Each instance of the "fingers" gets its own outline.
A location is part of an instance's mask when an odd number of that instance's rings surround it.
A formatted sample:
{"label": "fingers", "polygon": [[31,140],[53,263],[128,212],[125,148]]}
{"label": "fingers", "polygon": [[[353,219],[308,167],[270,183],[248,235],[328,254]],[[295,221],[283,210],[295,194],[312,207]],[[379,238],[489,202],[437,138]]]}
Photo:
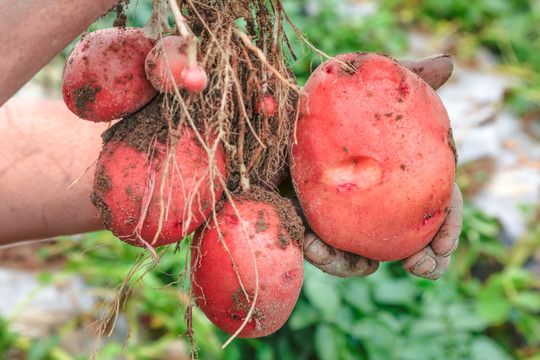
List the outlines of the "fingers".
{"label": "fingers", "polygon": [[373,273],[377,270],[379,263],[375,261],[347,252],[334,248],[327,244],[313,233],[307,233],[304,238],[304,256],[307,261],[322,271],[331,275],[345,278],[350,277],[361,277],[369,275]]}
{"label": "fingers", "polygon": [[441,277],[447,269],[450,261],[450,257],[457,248],[462,227],[463,207],[463,201],[461,193],[457,185],[455,183],[450,208],[444,222],[438,232],[433,239],[430,245],[406,259],[402,263],[405,270],[411,274],[417,276],[432,280],[435,280]]}
{"label": "fingers", "polygon": [[429,85],[435,90],[442,86],[450,77],[453,71],[454,65],[451,56],[446,54],[436,55],[417,60],[402,60],[398,62],[419,76]]}
{"label": "fingers", "polygon": [[463,206],[463,200],[462,195],[458,186],[454,184],[451,204],[445,220],[438,232],[430,244],[431,247],[436,254],[443,257],[450,256],[457,248],[459,241],[459,236],[462,230]]}
{"label": "fingers", "polygon": [[435,254],[431,247],[428,246],[419,252],[404,260],[403,261],[403,268],[409,273],[416,276],[432,280],[436,280],[444,274],[448,267],[450,259],[450,256],[444,257]]}

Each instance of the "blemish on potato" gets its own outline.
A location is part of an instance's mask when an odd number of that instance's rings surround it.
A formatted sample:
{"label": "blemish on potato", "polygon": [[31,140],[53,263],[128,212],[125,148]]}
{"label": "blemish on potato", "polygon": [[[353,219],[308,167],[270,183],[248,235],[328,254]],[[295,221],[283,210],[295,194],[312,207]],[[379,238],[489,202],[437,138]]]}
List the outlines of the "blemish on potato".
{"label": "blemish on potato", "polygon": [[83,86],[73,91],[74,99],[74,104],[78,112],[83,116],[88,111],[87,107],[89,103],[95,103],[96,98],[96,94],[102,89],[99,86],[94,88],[87,83],[86,82]]}
{"label": "blemish on potato", "polygon": [[225,224],[228,225],[236,225],[239,223],[237,215],[233,214],[226,214],[225,217]]}
{"label": "blemish on potato", "polygon": [[381,181],[383,171],[378,161],[372,157],[362,156],[353,156],[337,161],[331,164],[325,169],[321,180],[326,184],[334,188],[340,192],[365,189],[377,184]]}
{"label": "blemish on potato", "polygon": [[280,248],[285,249],[286,249],[290,242],[290,237],[280,231],[278,233],[278,239],[277,244]]}
{"label": "blemish on potato", "polygon": [[349,183],[345,183],[347,184],[341,184],[336,187],[336,189],[340,192],[355,190],[359,189],[357,188],[359,187],[355,184]]}
{"label": "blemish on potato", "polygon": [[409,94],[410,92],[409,88],[406,82],[404,81],[403,80],[400,84],[399,89],[400,94],[403,96],[405,96]]}
{"label": "blemish on potato", "polygon": [[330,64],[332,65],[327,66],[325,70],[327,74],[334,74],[335,70],[333,64]]}
{"label": "blemish on potato", "polygon": [[202,208],[201,208],[203,212],[206,212],[210,206],[210,202],[208,200],[204,200],[203,205],[202,203]]}
{"label": "blemish on potato", "polygon": [[258,212],[258,216],[259,216],[256,221],[255,228],[255,229],[257,233],[263,231],[265,231],[269,226],[265,219],[263,210],[259,210]]}
{"label": "blemish on potato", "polygon": [[422,222],[422,225],[425,225],[432,221],[434,219],[438,217],[438,216],[441,212],[441,210],[437,210],[437,211],[432,212],[434,213],[426,214],[425,213],[424,218]]}
{"label": "blemish on potato", "polygon": [[283,275],[283,279],[284,277],[285,282],[289,282],[293,281],[296,276],[297,276],[297,270],[292,270],[287,272],[286,271]]}

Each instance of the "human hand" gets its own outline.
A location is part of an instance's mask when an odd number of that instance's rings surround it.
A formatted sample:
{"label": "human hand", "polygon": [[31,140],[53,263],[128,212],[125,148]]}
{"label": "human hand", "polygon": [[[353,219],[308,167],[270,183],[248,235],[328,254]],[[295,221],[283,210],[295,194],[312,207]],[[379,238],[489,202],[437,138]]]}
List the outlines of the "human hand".
{"label": "human hand", "polygon": [[450,261],[450,257],[455,251],[459,243],[459,237],[462,229],[463,209],[463,202],[462,195],[457,184],[454,184],[452,198],[449,210],[444,222],[441,226],[429,245],[417,253],[403,260],[402,264],[405,270],[411,274],[420,277],[432,280],[436,280],[442,276],[446,270]]}
{"label": "human hand", "polygon": [[[403,260],[403,266],[406,271],[413,275],[433,280],[438,279],[447,269],[452,253],[456,250],[462,227],[462,210],[463,202],[461,193],[457,185],[454,186],[450,208],[443,224],[429,245],[417,253]],[[315,233],[307,232],[304,239],[304,256],[307,261],[324,272],[338,277],[360,277],[369,275],[377,271],[380,262],[334,248],[324,242]],[[447,55],[436,55],[415,61],[404,60],[399,62],[418,75],[429,85],[436,90],[448,80],[453,70],[453,63],[451,57]]]}

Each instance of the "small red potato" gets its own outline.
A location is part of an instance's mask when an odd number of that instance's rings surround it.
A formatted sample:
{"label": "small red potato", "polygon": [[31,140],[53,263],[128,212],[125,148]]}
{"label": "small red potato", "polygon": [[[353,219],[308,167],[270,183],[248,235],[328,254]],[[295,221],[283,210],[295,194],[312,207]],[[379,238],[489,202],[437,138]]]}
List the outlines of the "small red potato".
{"label": "small red potato", "polygon": [[[281,328],[291,314],[300,293],[303,280],[303,254],[301,245],[304,229],[290,201],[256,187],[254,192],[234,197],[234,205],[228,200],[217,214],[216,222],[212,217],[206,226],[198,230],[195,234],[191,252],[192,290],[199,306],[206,315],[215,325],[228,334],[234,334],[244,322],[251,306],[255,300],[254,311],[238,337],[259,337],[268,335]],[[258,278],[258,293],[256,301],[254,298],[257,285],[253,258],[255,258]]]}
{"label": "small red potato", "polygon": [[[222,189],[219,185],[218,176],[225,177],[225,152],[220,144],[214,156],[215,167],[211,169],[208,156],[192,129],[185,126],[174,148],[169,147],[164,139],[160,139],[160,130],[149,130],[155,120],[159,118],[160,111],[158,107],[153,115],[146,110],[136,116],[127,117],[114,126],[111,132],[104,134],[106,141],[97,163],[94,188],[92,198],[107,229],[111,230],[118,238],[135,246],[161,246],[179,241],[199,227],[209,215],[222,194]],[[150,138],[142,144],[140,138],[149,135]],[[172,156],[168,158],[168,151],[173,151]],[[168,175],[162,183],[166,170]]]}
{"label": "small red potato", "polygon": [[67,58],[63,73],[62,93],[64,101],[69,109],[80,118],[97,122],[113,120],[135,112],[149,103],[157,94],[156,90],[147,79],[144,67],[144,62],[148,53],[155,44],[154,40],[144,37],[143,30],[139,28],[109,28],[96,31],[85,35],[75,46]]}
{"label": "small red potato", "polygon": [[277,105],[274,99],[271,95],[265,95],[263,101],[255,104],[255,111],[270,116],[274,115],[278,109]]}
{"label": "small red potato", "polygon": [[185,89],[192,93],[198,93],[203,92],[207,85],[207,77],[206,72],[198,65],[193,66],[185,68],[182,74],[182,79],[183,85]]}
{"label": "small red potato", "polygon": [[182,73],[189,63],[186,55],[187,43],[183,36],[172,35],[160,39],[148,54],[145,61],[145,69],[147,77],[153,86],[159,91],[163,93],[174,93],[174,83],[180,89],[184,88],[182,77]]}
{"label": "small red potato", "polygon": [[374,53],[354,53],[337,56],[338,61],[328,60],[318,67],[305,84],[306,97],[302,100],[301,111],[293,141],[290,162],[292,180],[303,211],[310,226],[317,235],[331,246],[375,260],[387,261],[403,259],[419,251],[429,243],[444,220],[450,204],[455,171],[455,153],[448,115],[439,97],[423,80],[391,58]]}

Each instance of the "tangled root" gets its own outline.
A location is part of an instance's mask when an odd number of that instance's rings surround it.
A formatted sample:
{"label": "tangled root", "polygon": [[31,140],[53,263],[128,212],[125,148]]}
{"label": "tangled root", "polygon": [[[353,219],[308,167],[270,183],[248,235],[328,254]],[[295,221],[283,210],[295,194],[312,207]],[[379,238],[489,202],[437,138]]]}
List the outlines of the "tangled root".
{"label": "tangled root", "polygon": [[[281,0],[168,0],[153,0],[154,11],[145,28],[146,35],[157,39],[170,34],[180,35],[186,38],[188,65],[196,64],[206,72],[208,79],[207,88],[201,93],[191,93],[184,89],[175,88],[173,93],[160,97],[162,113],[168,123],[167,146],[173,150],[185,125],[191,128],[208,154],[210,165],[210,178],[217,179],[211,186],[222,189],[229,201],[238,191],[248,191],[251,183],[276,191],[282,177],[288,166],[288,155],[297,114],[298,100],[302,92],[287,64],[286,54],[296,58],[284,30],[285,23],[289,23],[302,40],[306,41],[284,12]],[[222,144],[227,154],[227,179],[213,175],[219,172],[213,161],[218,143]],[[186,317],[189,327],[187,333],[193,348],[193,336],[191,332],[191,304],[187,308]],[[169,7],[177,23],[174,30],[170,29],[168,23]],[[276,108],[266,112],[269,97]],[[119,312],[119,297],[111,313]],[[171,154],[167,161],[175,161]],[[217,216],[215,208],[211,217]]]}
{"label": "tangled root", "polygon": [[[284,18],[281,1],[244,0],[232,1],[221,0],[205,1],[186,0],[179,3],[180,17],[175,16],[177,27],[175,31],[195,44],[197,63],[208,73],[208,87],[202,94],[192,94],[184,90],[178,90],[163,102],[173,117],[179,116],[178,129],[185,124],[195,129],[202,129],[201,139],[208,139],[210,134],[216,135],[228,152],[228,178],[225,185],[230,191],[234,191],[240,186],[246,191],[251,181],[272,188],[276,188],[276,181],[286,168],[290,139],[295,119],[297,99],[301,91],[286,63],[284,53],[291,50],[283,28]],[[276,111],[271,113],[260,109],[269,95],[277,106]],[[159,24],[160,8],[155,0],[154,5],[155,10],[152,24]],[[243,29],[239,29],[238,23],[245,23]]]}

